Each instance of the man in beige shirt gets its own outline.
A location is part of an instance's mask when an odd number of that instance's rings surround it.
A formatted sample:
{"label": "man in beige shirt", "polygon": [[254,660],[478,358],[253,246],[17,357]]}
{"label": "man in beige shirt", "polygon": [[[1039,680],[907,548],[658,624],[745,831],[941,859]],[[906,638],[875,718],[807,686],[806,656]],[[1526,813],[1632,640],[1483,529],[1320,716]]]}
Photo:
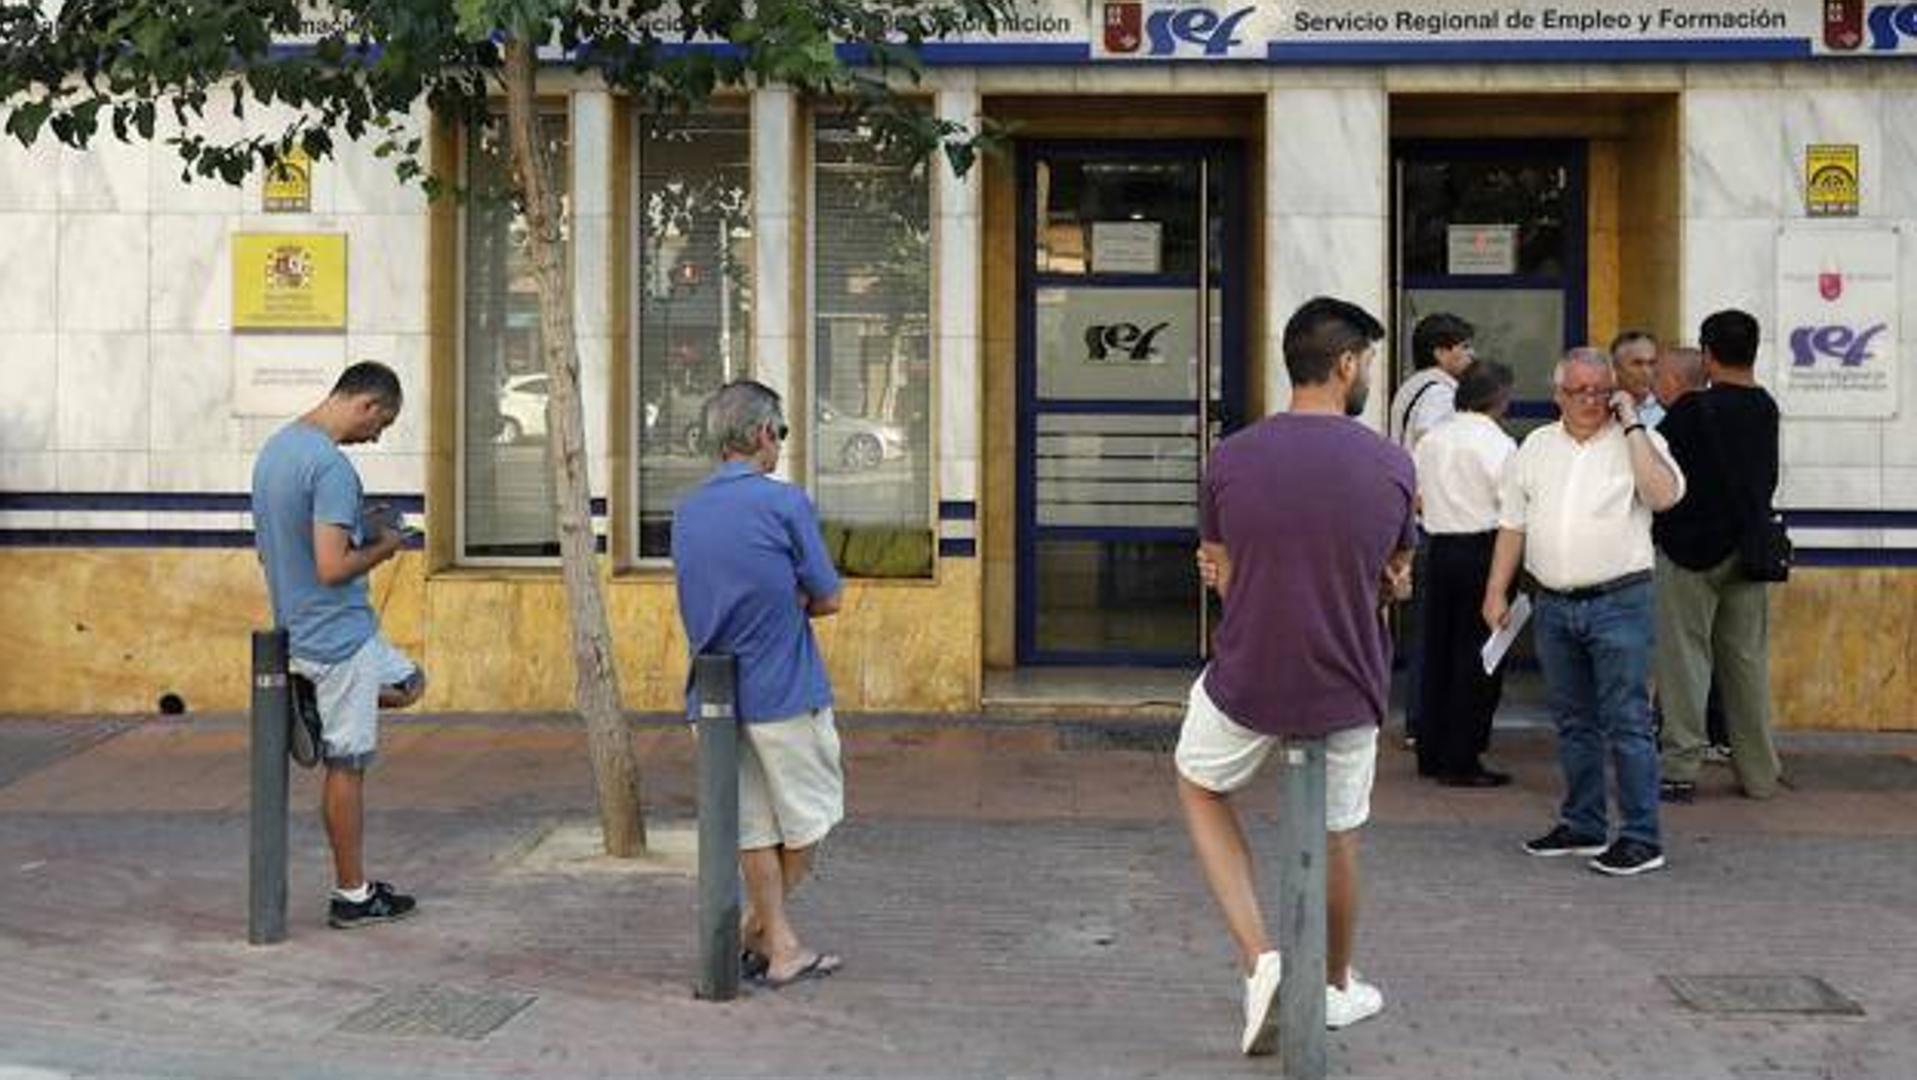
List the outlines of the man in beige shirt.
{"label": "man in beige shirt", "polygon": [[[1558,365],[1554,378],[1561,419],[1527,436],[1508,468],[1500,496],[1499,532],[1483,603],[1484,621],[1495,631],[1509,619],[1509,595],[1520,561],[1534,585],[1535,639],[1560,737],[1560,762],[1567,788],[1556,827],[1525,845],[1531,855],[1591,855],[1591,869],[1622,877],[1660,869],[1665,864],[1658,824],[1658,752],[1651,730],[1648,687],[1654,631],[1652,516],[1683,498],[1684,478],[1660,436],[1639,419],[1632,396],[1617,389],[1609,357],[1599,348],[1577,348]],[[1605,758],[1614,760],[1621,824],[1614,843],[1610,836]]]}

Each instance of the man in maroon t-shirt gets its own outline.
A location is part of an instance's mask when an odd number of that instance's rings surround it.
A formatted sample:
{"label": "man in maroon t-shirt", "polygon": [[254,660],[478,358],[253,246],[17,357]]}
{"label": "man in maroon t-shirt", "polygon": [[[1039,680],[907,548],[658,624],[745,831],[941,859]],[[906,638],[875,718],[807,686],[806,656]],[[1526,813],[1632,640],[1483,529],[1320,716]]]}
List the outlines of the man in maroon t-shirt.
{"label": "man in maroon t-shirt", "polygon": [[1201,564],[1225,603],[1210,665],[1194,685],[1176,753],[1180,797],[1200,862],[1237,948],[1246,977],[1244,1053],[1269,1053],[1274,1040],[1280,963],[1262,921],[1248,845],[1230,794],[1246,786],[1282,735],[1326,738],[1327,831],[1327,1025],[1338,1029],[1379,1012],[1383,996],[1350,968],[1357,904],[1357,828],[1368,818],[1378,727],[1386,710],[1391,638],[1383,615],[1388,600],[1407,596],[1414,535],[1414,469],[1407,453],[1351,418],[1363,410],[1376,345],[1385,329],[1358,306],[1322,296],[1303,305],[1286,325],[1282,348],[1293,389],[1290,408],[1222,441],[1209,460],[1201,501]]}

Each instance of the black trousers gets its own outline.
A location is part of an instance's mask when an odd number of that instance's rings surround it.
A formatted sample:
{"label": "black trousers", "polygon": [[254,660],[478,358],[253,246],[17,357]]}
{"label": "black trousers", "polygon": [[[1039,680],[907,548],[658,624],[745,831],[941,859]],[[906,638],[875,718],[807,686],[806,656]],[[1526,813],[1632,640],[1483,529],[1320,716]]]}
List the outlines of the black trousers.
{"label": "black trousers", "polygon": [[1492,720],[1501,695],[1503,674],[1485,675],[1480,651],[1489,633],[1480,614],[1496,537],[1493,531],[1473,534],[1435,534],[1430,536],[1423,617],[1424,659],[1420,688],[1421,708],[1418,752],[1420,772],[1426,775],[1468,774],[1481,768],[1479,756],[1488,744]]}

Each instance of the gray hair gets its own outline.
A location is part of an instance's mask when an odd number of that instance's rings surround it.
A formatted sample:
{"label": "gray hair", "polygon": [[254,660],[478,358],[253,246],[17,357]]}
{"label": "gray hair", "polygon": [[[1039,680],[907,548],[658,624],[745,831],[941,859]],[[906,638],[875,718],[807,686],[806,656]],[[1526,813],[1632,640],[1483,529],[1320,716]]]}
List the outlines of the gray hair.
{"label": "gray hair", "polygon": [[1555,367],[1553,374],[1553,386],[1562,388],[1571,368],[1581,366],[1600,370],[1614,378],[1613,366],[1609,354],[1604,350],[1595,346],[1583,345],[1569,349]]}
{"label": "gray hair", "polygon": [[1692,347],[1672,347],[1662,351],[1659,358],[1660,364],[1667,364],[1686,390],[1700,389],[1706,385],[1703,350]]}
{"label": "gray hair", "polygon": [[703,413],[703,436],[706,447],[722,458],[729,453],[748,455],[757,450],[759,432],[767,426],[778,424],[782,419],[780,394],[754,380],[737,380],[722,387],[707,400]]}

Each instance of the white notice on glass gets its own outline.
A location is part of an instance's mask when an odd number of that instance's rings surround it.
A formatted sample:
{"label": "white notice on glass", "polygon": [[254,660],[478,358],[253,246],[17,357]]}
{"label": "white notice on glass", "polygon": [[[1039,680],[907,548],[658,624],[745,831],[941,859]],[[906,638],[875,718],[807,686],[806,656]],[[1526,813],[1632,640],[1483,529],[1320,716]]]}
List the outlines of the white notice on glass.
{"label": "white notice on glass", "polygon": [[1520,594],[1511,605],[1505,625],[1490,636],[1481,649],[1481,653],[1484,669],[1487,675],[1494,673],[1496,669],[1530,616],[1532,607],[1528,594]]}
{"label": "white notice on glass", "polygon": [[1162,224],[1157,222],[1111,221],[1092,222],[1092,272],[1099,274],[1158,274],[1161,270]]}

